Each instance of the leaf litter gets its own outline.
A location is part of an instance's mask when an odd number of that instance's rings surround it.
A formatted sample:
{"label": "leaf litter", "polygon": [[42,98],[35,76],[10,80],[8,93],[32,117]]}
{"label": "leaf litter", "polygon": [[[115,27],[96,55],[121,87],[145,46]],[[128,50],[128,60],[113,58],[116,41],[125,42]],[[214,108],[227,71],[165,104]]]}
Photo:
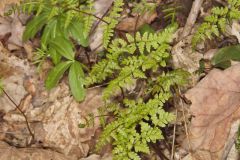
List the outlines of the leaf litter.
{"label": "leaf litter", "polygon": [[[14,100],[17,104],[22,104],[21,108],[27,116],[31,127],[35,135],[35,144],[29,148],[29,143],[30,135],[26,127],[23,116],[17,111],[12,103],[8,100],[6,96],[0,97],[0,159],[28,159],[32,160],[36,159],[73,160],[81,158],[84,160],[98,160],[102,157],[94,154],[85,159],[95,142],[94,138],[99,128],[99,122],[97,119],[94,127],[81,129],[78,125],[85,122],[85,118],[89,112],[97,113],[97,108],[102,104],[101,95],[101,89],[93,89],[88,91],[86,100],[82,103],[77,103],[70,95],[68,86],[64,78],[59,86],[49,92],[44,89],[43,78],[38,75],[34,66],[27,61],[10,54],[1,44],[0,51],[0,76],[5,78],[3,79],[4,87],[9,95],[13,96]],[[183,143],[183,148],[189,151],[189,140],[191,154],[188,155],[189,159],[208,160],[216,160],[221,159],[232,135],[232,125],[240,119],[240,88],[239,84],[240,76],[239,71],[240,65],[236,64],[224,71],[218,69],[214,69],[207,74],[198,84],[187,92],[186,96],[192,103],[189,109],[193,117],[190,122],[189,129],[190,136]],[[205,55],[191,50],[191,35],[175,44],[172,51],[173,57],[173,63],[176,68],[184,68],[194,74],[199,68],[199,62]],[[1,40],[6,34],[12,33],[6,42],[8,50],[18,50],[22,47],[29,49],[27,57],[31,57],[32,51],[23,44],[21,38],[25,26],[15,16],[10,19],[0,18],[0,34]],[[123,30],[129,32],[133,32],[136,26],[136,17],[126,17],[118,26],[118,30]],[[100,18],[111,6],[113,1],[99,0],[95,3],[96,13]],[[102,32],[101,25],[98,25],[97,29],[91,37],[90,49],[94,50],[101,44]],[[143,24],[153,22],[157,16],[155,13],[141,18],[137,28]],[[239,24],[234,22],[229,30],[230,34],[236,36],[239,42]],[[11,4],[20,2],[17,0],[2,0],[0,3],[0,14],[3,15],[4,6]],[[28,147],[21,149],[14,147]],[[111,155],[110,157],[104,159],[111,159]]]}
{"label": "leaf litter", "polygon": [[[191,150],[196,151],[201,151],[195,155],[198,156],[202,153],[204,158],[199,158],[202,159],[207,160],[206,154],[216,158],[212,159],[221,159],[222,153],[229,134],[232,123],[240,118],[240,87],[239,83],[240,79],[239,68],[240,70],[240,64],[231,67],[226,70],[222,71],[217,69],[214,69],[203,79],[193,88],[186,93],[186,97],[193,103],[190,107],[190,111],[193,116],[190,126],[190,136],[189,138],[190,142]],[[188,149],[187,140],[184,143],[185,148]]]}

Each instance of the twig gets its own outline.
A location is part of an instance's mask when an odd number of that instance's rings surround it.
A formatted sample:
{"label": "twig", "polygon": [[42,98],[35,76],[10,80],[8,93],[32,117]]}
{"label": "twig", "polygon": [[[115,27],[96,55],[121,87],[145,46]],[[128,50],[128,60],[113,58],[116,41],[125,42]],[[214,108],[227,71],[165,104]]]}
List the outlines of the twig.
{"label": "twig", "polygon": [[193,3],[191,10],[186,23],[184,28],[183,31],[182,35],[180,36],[180,40],[181,39],[189,35],[191,31],[193,26],[195,23],[198,16],[198,14],[202,5],[203,1],[204,0],[195,0]]}
{"label": "twig", "polygon": [[88,67],[89,65],[90,67],[91,63],[90,57],[87,51],[85,49],[84,54],[86,55],[88,63]]}
{"label": "twig", "polygon": [[[191,146],[190,142],[189,133],[186,120],[186,115],[185,114],[183,101],[180,97],[180,102],[183,114],[184,122],[185,133],[187,138],[189,151],[190,151],[192,147]],[[181,91],[178,87],[178,91],[181,96]]]}
{"label": "twig", "polygon": [[99,17],[91,13],[86,12],[75,8],[69,8],[66,10],[64,11],[66,12],[70,10],[76,11],[77,12],[82,13],[86,15],[92,16],[101,21],[107,24],[108,24],[110,23],[106,21],[101,17]]}
{"label": "twig", "polygon": [[7,97],[14,105],[18,111],[22,114],[25,120],[27,128],[32,138],[33,141],[34,139],[34,135],[32,131],[31,130],[27,117],[23,111],[21,109],[14,101],[3,88],[1,88],[3,92]]}
{"label": "twig", "polygon": [[224,6],[226,6],[228,4],[224,1],[220,0],[214,0]]}
{"label": "twig", "polygon": [[[4,131],[0,131],[0,133],[7,134],[12,134],[19,135],[23,135],[23,133],[19,132],[14,132]],[[26,133],[28,134],[24,134],[27,136],[32,135],[30,134]]]}
{"label": "twig", "polygon": [[106,83],[99,85],[88,88],[87,89],[89,90],[103,87],[107,86],[109,83]]}
{"label": "twig", "polygon": [[[175,121],[173,133],[172,147],[171,152],[171,156],[170,160],[174,160],[175,144],[176,134],[176,123]],[[177,120],[178,114],[178,110],[176,109],[175,113],[176,117],[176,122]]]}
{"label": "twig", "polygon": [[226,160],[227,159],[230,152],[237,138],[237,131],[229,141],[224,149],[224,150],[221,160]]}
{"label": "twig", "polygon": [[125,98],[125,96],[124,91],[122,87],[120,87],[122,96],[122,100],[126,99]]}
{"label": "twig", "polygon": [[[90,33],[89,37],[94,33],[101,21],[102,20],[98,20],[98,22],[96,24],[92,29]],[[103,18],[108,14],[109,10],[109,9],[102,15],[101,19],[105,19]]]}
{"label": "twig", "polygon": [[134,41],[136,48],[138,48],[137,45],[136,36],[137,28],[140,16],[138,13],[136,21],[134,28]]}

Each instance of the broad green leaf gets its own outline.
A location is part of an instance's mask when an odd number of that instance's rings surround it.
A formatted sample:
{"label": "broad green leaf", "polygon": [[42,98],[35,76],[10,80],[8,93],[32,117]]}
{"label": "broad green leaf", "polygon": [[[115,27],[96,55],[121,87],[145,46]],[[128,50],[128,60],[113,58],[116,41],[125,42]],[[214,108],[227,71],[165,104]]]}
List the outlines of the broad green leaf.
{"label": "broad green leaf", "polygon": [[45,83],[46,88],[50,90],[51,89],[55,87],[58,83],[61,78],[65,72],[70,66],[73,62],[71,61],[65,61],[67,62],[62,62],[60,63],[52,69],[49,73]]}
{"label": "broad green leaf", "polygon": [[[219,50],[214,56],[211,61],[211,62],[214,66],[218,66],[219,67],[224,68],[229,67],[230,62],[231,60],[236,61],[240,61],[240,45],[235,45],[233,46],[226,47],[219,49]],[[221,67],[221,63],[223,66]]]}
{"label": "broad green leaf", "polygon": [[226,69],[230,67],[231,67],[231,61],[225,61],[220,63],[219,63],[214,66],[221,69]]}
{"label": "broad green leaf", "polygon": [[57,37],[50,42],[50,47],[51,47],[56,50],[56,52],[64,57],[69,60],[74,60],[74,54],[75,54],[73,50],[73,46],[70,40],[60,36]]}
{"label": "broad green leaf", "polygon": [[71,66],[69,72],[69,82],[71,91],[74,97],[77,101],[83,101],[85,97],[86,93],[84,87],[84,73],[82,69],[81,64],[79,62],[75,61]]}
{"label": "broad green leaf", "polygon": [[47,21],[47,15],[45,14],[40,14],[40,15],[33,18],[27,25],[23,34],[23,41],[26,41],[34,37],[38,31],[42,28]]}
{"label": "broad green leaf", "polygon": [[77,20],[74,21],[71,21],[71,22],[68,28],[70,36],[74,38],[78,43],[84,47],[87,47],[89,45],[88,42],[88,36],[86,39],[83,33],[84,29],[84,24],[81,22]]}
{"label": "broad green leaf", "polygon": [[47,22],[49,23],[45,26],[42,37],[41,38],[41,45],[47,46],[48,43],[50,39],[55,38],[56,36],[57,20],[58,19],[54,19],[50,20],[50,22]]}
{"label": "broad green leaf", "polygon": [[56,50],[54,48],[50,47],[49,50],[49,54],[52,59],[53,62],[56,66],[61,60],[62,56],[56,52]]}

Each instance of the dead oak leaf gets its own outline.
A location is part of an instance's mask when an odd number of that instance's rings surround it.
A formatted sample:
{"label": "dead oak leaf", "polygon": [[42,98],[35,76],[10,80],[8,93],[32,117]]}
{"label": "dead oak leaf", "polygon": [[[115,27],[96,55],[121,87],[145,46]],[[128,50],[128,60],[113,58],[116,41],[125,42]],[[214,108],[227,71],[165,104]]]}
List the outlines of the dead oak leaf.
{"label": "dead oak leaf", "polygon": [[[21,100],[27,93],[27,92],[24,87],[24,81],[29,77],[33,76],[35,72],[34,70],[35,68],[30,65],[27,61],[20,59],[17,57],[7,55],[10,53],[4,51],[0,52],[0,77],[4,78],[3,79],[2,82],[4,86],[5,91],[11,96],[13,96],[15,103],[19,104]],[[12,103],[12,102],[8,100],[8,99],[5,94],[4,96],[0,97],[0,109],[4,110],[6,112],[10,111],[15,109],[15,107]]]}
{"label": "dead oak leaf", "polygon": [[[191,104],[190,110],[193,116],[190,126],[190,135],[189,139],[192,152],[193,151],[201,153],[203,151],[206,153],[212,155],[209,157],[216,157],[210,159],[220,159],[225,145],[229,135],[231,124],[238,119],[240,119],[240,64],[235,65],[228,69],[223,71],[216,69],[213,70],[202,80],[193,88],[186,93],[187,98],[192,101],[192,106]],[[188,139],[183,144],[184,148],[188,149]],[[204,160],[208,160],[209,159],[204,158]],[[204,157],[203,155],[198,157]]]}
{"label": "dead oak leaf", "polygon": [[[12,15],[12,17],[6,18],[4,18],[0,17],[0,37],[3,42],[4,40],[4,44],[7,44],[9,50],[14,50],[18,49],[23,46],[22,37],[23,33],[25,29],[25,28],[20,20],[19,16],[16,14]],[[4,38],[7,37],[6,39]],[[8,35],[9,33],[9,37]]]}
{"label": "dead oak leaf", "polygon": [[69,157],[59,153],[53,151],[41,149],[39,148],[23,148],[19,149],[8,145],[7,143],[0,141],[0,159],[3,160],[41,160],[73,160],[73,158]]}

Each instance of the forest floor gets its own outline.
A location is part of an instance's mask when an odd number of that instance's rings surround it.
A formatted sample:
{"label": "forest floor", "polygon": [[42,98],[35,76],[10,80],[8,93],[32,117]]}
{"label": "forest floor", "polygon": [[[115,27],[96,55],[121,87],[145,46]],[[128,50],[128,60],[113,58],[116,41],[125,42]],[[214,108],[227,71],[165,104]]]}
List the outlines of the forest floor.
{"label": "forest floor", "polygon": [[[198,44],[196,50],[192,48],[191,40],[198,26],[202,23],[205,16],[209,14],[212,6],[226,6],[226,1],[216,0],[159,0],[156,11],[139,16],[130,14],[132,7],[131,1],[127,1],[120,22],[117,27],[117,35],[121,36],[125,33],[133,33],[144,25],[158,31],[166,27],[172,21],[163,10],[169,7],[176,8],[174,15],[179,26],[174,36],[171,52],[171,68],[181,68],[191,73],[188,84],[177,92],[169,104],[167,111],[175,115],[176,119],[163,130],[164,139],[154,144],[150,144],[151,148],[151,155],[142,155],[142,159],[151,160],[234,160],[240,159],[236,145],[238,129],[240,122],[240,65],[237,61],[232,62],[230,67],[224,70],[217,68],[211,64],[212,57],[223,47],[236,45],[240,43],[240,25],[237,21],[232,23],[228,27],[228,32],[220,38],[214,38]],[[4,91],[0,99],[0,160],[21,160],[25,159],[34,160],[112,160],[111,146],[106,146],[101,153],[96,153],[94,147],[101,131],[99,120],[95,119],[95,126],[86,128],[79,128],[79,125],[89,113],[97,114],[99,106],[103,105],[102,95],[103,85],[88,88],[85,100],[79,104],[71,95],[66,77],[64,76],[58,86],[48,92],[43,85],[48,73],[53,66],[50,60],[44,61],[40,69],[33,62],[35,51],[39,44],[40,36],[26,42],[21,39],[29,16],[22,14],[14,14],[10,16],[4,16],[4,13],[11,4],[18,2],[18,0],[0,0],[0,76]],[[101,51],[102,30],[96,27],[90,38],[89,48],[82,48],[78,49],[79,58],[83,61],[95,63],[97,51]],[[95,6],[96,10],[96,15],[101,16],[112,7],[113,0],[96,0]],[[88,58],[84,55],[88,52]]]}

